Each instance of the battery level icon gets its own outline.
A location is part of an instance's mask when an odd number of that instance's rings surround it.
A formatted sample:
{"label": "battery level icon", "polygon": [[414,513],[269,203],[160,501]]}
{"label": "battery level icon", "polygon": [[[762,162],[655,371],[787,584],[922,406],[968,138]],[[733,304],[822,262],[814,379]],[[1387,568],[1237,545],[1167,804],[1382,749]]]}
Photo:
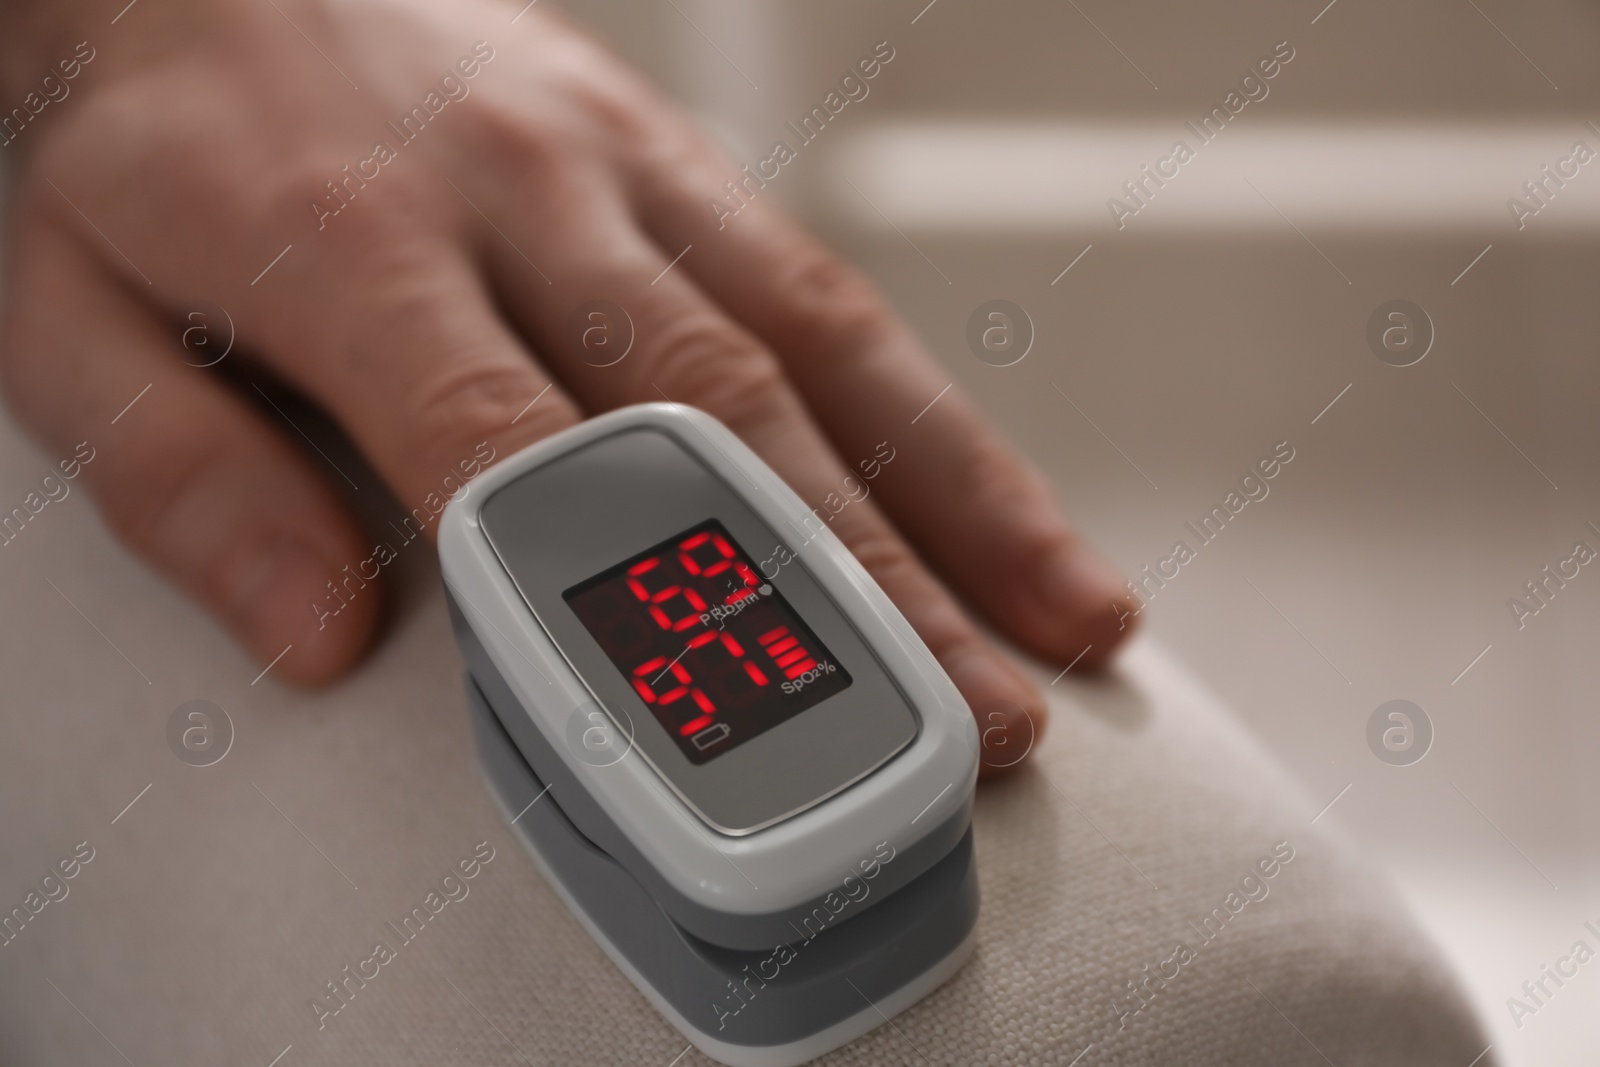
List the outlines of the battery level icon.
{"label": "battery level icon", "polygon": [[724,739],[732,731],[726,723],[718,722],[692,735],[691,740],[699,750],[704,750]]}

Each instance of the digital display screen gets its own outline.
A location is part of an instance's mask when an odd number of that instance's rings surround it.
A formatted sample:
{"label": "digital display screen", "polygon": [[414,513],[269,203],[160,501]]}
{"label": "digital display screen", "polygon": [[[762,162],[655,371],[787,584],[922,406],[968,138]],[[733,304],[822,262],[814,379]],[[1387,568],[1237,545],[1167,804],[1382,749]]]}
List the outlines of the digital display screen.
{"label": "digital display screen", "polygon": [[851,677],[719,522],[711,519],[566,590],[562,597],[691,763],[702,764],[851,686]]}

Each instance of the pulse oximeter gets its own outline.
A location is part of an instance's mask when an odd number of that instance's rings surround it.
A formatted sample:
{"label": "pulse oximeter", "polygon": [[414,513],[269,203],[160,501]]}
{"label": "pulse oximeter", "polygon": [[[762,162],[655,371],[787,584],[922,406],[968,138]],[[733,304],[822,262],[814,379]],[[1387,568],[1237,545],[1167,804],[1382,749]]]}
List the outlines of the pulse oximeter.
{"label": "pulse oximeter", "polygon": [[463,652],[475,742],[486,784],[549,884],[601,948],[671,1024],[711,1058],[736,1067],[781,1067],[814,1058],[884,1023],[951,977],[971,952],[979,904],[969,818],[980,753],[970,709],[899,611],[826,525],[767,465],[710,415],[679,405],[650,403],[594,418],[504,459],[455,497],[440,522],[439,551],[454,628]]}

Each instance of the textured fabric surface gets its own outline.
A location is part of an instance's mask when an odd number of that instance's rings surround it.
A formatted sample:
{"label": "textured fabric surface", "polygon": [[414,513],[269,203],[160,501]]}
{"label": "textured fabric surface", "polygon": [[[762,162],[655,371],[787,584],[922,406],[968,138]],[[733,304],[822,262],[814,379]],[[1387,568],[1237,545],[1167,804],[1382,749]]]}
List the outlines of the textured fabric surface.
{"label": "textured fabric surface", "polygon": [[[303,1065],[705,1063],[648,1005],[565,912],[502,824],[475,773],[456,656],[431,559],[420,545],[401,561],[403,589],[391,634],[357,676],[326,692],[300,694],[263,679],[215,627],[111,543],[81,490],[45,509],[0,555],[0,904],[9,911],[80,841],[95,850],[56,899],[0,949],[0,1049],[9,1065],[258,1064]],[[1318,806],[1289,784],[1199,684],[1150,641],[1141,641],[1107,680],[1064,679],[1051,689],[1055,719],[1030,769],[980,791],[975,832],[984,898],[977,954],[957,977],[902,1016],[828,1058],[830,1064],[1308,1064],[1469,1066],[1486,1045],[1439,957],[1421,940],[1380,877],[1310,821]],[[494,858],[322,1028],[308,1003],[397,923],[484,841]],[[200,697],[226,708],[237,736],[216,766],[189,767],[170,752],[165,732],[173,708]],[[0,491],[19,498],[50,462],[0,425]],[[1275,848],[1290,861],[1228,898]]]}

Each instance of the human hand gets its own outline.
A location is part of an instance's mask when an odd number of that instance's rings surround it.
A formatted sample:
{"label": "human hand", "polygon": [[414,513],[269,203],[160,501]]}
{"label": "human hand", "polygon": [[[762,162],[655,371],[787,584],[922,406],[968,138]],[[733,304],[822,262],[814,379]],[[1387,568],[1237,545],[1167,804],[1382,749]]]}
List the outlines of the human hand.
{"label": "human hand", "polygon": [[[446,5],[428,0],[193,0],[126,8],[113,31],[98,4],[89,29],[76,2],[23,9],[33,71],[17,63],[18,26],[5,65],[7,99],[25,100],[59,59],[90,52],[65,94],[9,136],[5,151],[21,157],[10,214],[0,358],[6,397],[31,431],[62,456],[87,439],[97,452],[82,474],[117,536],[224,622],[262,664],[289,648],[275,673],[305,685],[331,680],[358,659],[378,621],[375,589],[329,616],[328,584],[374,551],[331,487],[342,475],[304,449],[281,415],[181,359],[182,312],[198,297],[227,309],[239,336],[237,355],[307,396],[336,419],[407,509],[444,494],[485,451],[500,457],[606,408],[666,398],[711,412],[753,447],[813,506],[854,493],[866,464],[892,452],[863,498],[839,509],[830,525],[906,614],[980,717],[1014,751],[1045,722],[1039,691],[981,635],[956,597],[1029,652],[1055,663],[1102,664],[1129,631],[1118,616],[1132,607],[1117,576],[1060,517],[1043,477],[1018,458],[955,390],[911,423],[948,380],[871,286],[758,198],[722,227],[707,205],[737,173],[694,127],[615,59],[557,17],[481,0]],[[636,335],[626,359],[598,368],[571,339],[575,311],[596,300],[626,308]]]}

